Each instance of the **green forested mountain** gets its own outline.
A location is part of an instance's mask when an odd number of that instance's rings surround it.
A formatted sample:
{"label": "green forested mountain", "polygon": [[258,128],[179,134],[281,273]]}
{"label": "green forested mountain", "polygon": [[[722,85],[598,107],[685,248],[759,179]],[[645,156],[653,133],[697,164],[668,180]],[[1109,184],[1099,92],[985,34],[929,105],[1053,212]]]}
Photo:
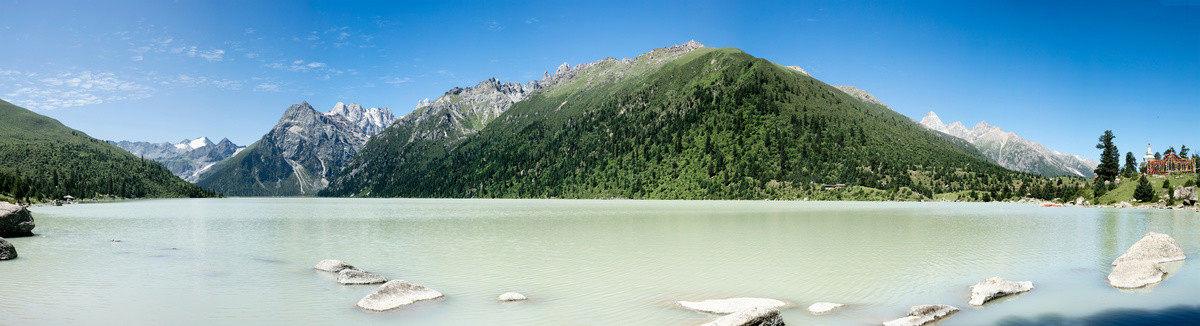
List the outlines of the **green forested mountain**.
{"label": "green forested mountain", "polygon": [[140,159],[117,147],[65,126],[56,120],[0,100],[0,196],[9,199],[51,199],[69,195],[80,198],[105,197],[135,198],[144,197],[206,197],[215,195],[172,175],[167,169],[152,161]]}
{"label": "green forested mountain", "polygon": [[909,189],[927,197],[935,193],[974,190],[987,192],[995,199],[1032,195],[1040,198],[1078,192],[1077,185],[1054,184],[1041,177],[1007,170],[989,161],[969,145],[929,131],[913,121],[878,104],[865,102],[803,73],[730,48],[719,49],[700,47],[652,64],[643,64],[644,57],[598,62],[577,73],[578,77],[539,89],[473,133],[457,139],[430,139],[415,137],[417,130],[399,122],[375,137],[345,167],[322,195],[388,197],[655,198],[716,199],[797,198],[813,193],[819,185],[839,183],[888,190]]}

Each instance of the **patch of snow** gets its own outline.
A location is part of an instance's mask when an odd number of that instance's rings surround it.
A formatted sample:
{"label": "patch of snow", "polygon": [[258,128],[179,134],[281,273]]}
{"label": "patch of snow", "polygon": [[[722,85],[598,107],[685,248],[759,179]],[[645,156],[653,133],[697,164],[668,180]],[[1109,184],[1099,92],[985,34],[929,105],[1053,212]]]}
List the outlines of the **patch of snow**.
{"label": "patch of snow", "polygon": [[187,146],[193,149],[195,149],[203,147],[209,144],[209,140],[205,137],[201,137],[194,140],[190,141],[188,145]]}

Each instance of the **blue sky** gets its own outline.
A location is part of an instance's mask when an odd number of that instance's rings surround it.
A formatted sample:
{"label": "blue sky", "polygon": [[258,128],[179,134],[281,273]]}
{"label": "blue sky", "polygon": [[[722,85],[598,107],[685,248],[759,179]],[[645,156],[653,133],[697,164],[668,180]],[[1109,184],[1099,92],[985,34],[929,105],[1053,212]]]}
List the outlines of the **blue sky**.
{"label": "blue sky", "polygon": [[826,83],[854,85],[867,90],[899,112],[919,120],[927,111],[936,111],[946,123],[961,120],[969,127],[983,120],[1059,151],[1097,158],[1096,139],[1106,128],[1115,130],[1120,151],[1141,154],[1149,141],[1159,150],[1185,143],[1200,149],[1200,1],[927,1],[641,2],[452,2],[134,1],[0,1],[0,98],[50,116],[100,139],[170,141],[203,136],[249,144],[267,133],[287,106],[305,100],[324,112],[340,101],[392,109],[398,115],[407,114],[421,98],[435,98],[454,86],[472,86],[487,78],[521,82],[537,79],[563,62],[575,64],[611,57],[632,57],[652,49],[697,40],[708,46],[733,47],[784,65],[799,65]]}

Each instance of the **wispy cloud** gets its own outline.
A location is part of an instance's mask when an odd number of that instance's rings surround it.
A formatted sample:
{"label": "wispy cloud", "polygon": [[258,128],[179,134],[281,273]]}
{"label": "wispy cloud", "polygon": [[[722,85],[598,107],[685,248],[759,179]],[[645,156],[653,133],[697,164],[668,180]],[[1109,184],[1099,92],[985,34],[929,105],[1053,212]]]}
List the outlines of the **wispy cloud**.
{"label": "wispy cloud", "polygon": [[254,91],[259,92],[281,92],[281,85],[277,83],[261,83],[255,86]]}
{"label": "wispy cloud", "polygon": [[0,81],[2,88],[14,90],[3,96],[24,107],[40,110],[49,110],[102,103],[112,101],[147,98],[151,96],[151,88],[138,83],[119,78],[114,73],[85,71],[77,73],[63,73],[41,78],[34,72],[25,73],[13,70],[2,71]]}
{"label": "wispy cloud", "polygon": [[404,84],[408,83],[412,81],[412,79],[408,77],[401,78],[397,77],[384,77],[381,79],[384,79],[384,83],[390,84],[396,86],[400,86]]}
{"label": "wispy cloud", "polygon": [[289,62],[275,62],[264,65],[264,67],[281,70],[296,72],[312,72],[322,74],[326,76],[331,76],[342,75],[344,71],[337,69],[330,68],[326,63],[320,62],[307,62],[303,60],[293,60]]}
{"label": "wispy cloud", "polygon": [[226,90],[240,90],[244,86],[245,82],[241,81],[222,78],[201,76],[195,76],[187,74],[181,74],[174,77],[160,81],[160,84],[164,85],[182,87],[214,87]]}
{"label": "wispy cloud", "polygon": [[204,48],[194,45],[187,45],[183,44],[172,37],[158,37],[142,43],[141,45],[129,50],[135,54],[129,58],[134,61],[140,61],[144,60],[146,55],[151,53],[164,54],[172,54],[195,58],[201,58],[211,62],[220,61],[224,61],[225,50],[217,48]]}

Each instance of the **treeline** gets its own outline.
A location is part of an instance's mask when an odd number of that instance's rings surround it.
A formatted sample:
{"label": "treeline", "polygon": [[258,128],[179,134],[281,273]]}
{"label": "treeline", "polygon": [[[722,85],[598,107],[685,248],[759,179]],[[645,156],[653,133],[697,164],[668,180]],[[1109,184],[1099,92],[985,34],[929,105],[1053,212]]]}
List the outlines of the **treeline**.
{"label": "treeline", "polygon": [[411,130],[389,130],[372,140],[322,196],[429,197],[721,199],[803,198],[818,191],[821,184],[847,184],[894,192],[903,189],[932,199],[933,194],[969,190],[985,192],[997,200],[1030,196],[1043,199],[1062,198],[1078,193],[1085,182],[1064,181],[1011,171],[990,162],[969,144],[951,142],[882,106],[862,102],[815,79],[733,50],[719,50],[678,60],[643,78],[628,78],[615,84],[591,85],[586,91],[538,94],[518,103],[486,128],[459,143],[421,142],[407,143]]}
{"label": "treeline", "polygon": [[0,169],[0,193],[20,201],[42,201],[61,198],[68,195],[78,198],[112,197],[121,198],[166,197],[213,197],[218,195],[190,184],[172,175],[166,168],[155,162],[104,150],[82,144],[17,144],[0,144],[0,162],[9,162],[6,169]]}

